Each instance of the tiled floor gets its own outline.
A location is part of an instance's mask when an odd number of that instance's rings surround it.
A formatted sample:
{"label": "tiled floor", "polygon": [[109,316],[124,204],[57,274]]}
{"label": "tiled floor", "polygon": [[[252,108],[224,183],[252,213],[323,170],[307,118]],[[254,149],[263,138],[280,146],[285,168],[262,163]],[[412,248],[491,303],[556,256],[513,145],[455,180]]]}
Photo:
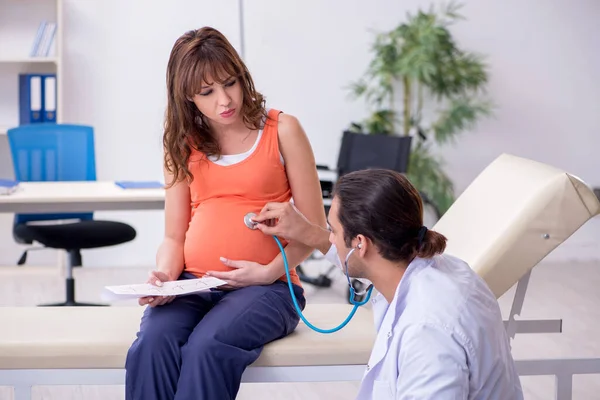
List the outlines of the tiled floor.
{"label": "tiled floor", "polygon": [[[514,358],[600,357],[600,270],[600,263],[544,263],[534,269],[521,318],[532,319],[563,318],[563,333],[553,334],[518,335],[513,343]],[[64,284],[55,267],[10,267],[0,267],[0,306],[13,305],[22,306],[63,300]],[[257,384],[243,384],[238,399],[284,399],[346,400],[355,397],[359,382],[345,383]],[[143,281],[147,274],[147,270],[138,268],[81,268],[76,270],[77,296],[80,301],[98,301],[102,286]],[[119,386],[88,386],[84,387],[36,387],[32,400],[124,400],[123,388]],[[344,302],[346,298],[345,281],[340,274],[331,289],[317,289],[306,284],[308,302],[319,303]],[[522,381],[528,400],[553,399],[554,382],[552,377],[523,377]],[[600,375],[575,376],[573,400],[600,399]],[[500,302],[504,315],[508,315],[514,292],[514,288],[501,298]],[[12,400],[12,391],[8,388],[0,388],[0,400]],[[118,305],[131,305],[131,303],[122,303]]]}

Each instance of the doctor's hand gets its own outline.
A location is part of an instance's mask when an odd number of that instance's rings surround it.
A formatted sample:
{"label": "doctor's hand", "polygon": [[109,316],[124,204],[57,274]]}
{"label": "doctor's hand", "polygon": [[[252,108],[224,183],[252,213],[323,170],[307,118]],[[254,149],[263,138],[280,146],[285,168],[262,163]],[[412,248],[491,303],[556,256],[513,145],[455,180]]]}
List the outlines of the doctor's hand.
{"label": "doctor's hand", "polygon": [[228,271],[208,271],[205,276],[211,276],[226,281],[227,285],[220,286],[219,288],[226,289],[236,289],[248,286],[252,286],[267,285],[273,283],[274,280],[269,276],[269,272],[267,267],[256,262],[235,260],[229,260],[221,257],[221,262],[226,266],[234,268],[234,270]]}
{"label": "doctor's hand", "polygon": [[274,235],[283,238],[289,241],[297,241],[307,245],[311,245],[308,243],[311,231],[314,227],[312,223],[290,202],[278,203],[272,202],[266,204],[259,214],[251,220],[258,222],[257,228],[267,235]]}
{"label": "doctor's hand", "polygon": [[[176,296],[155,296],[153,297],[145,297],[139,298],[138,303],[141,305],[149,305],[152,307],[160,306],[172,302]],[[152,271],[149,273],[149,277],[146,283],[156,286],[162,286],[162,283],[170,280],[168,276],[164,273],[159,271]]]}

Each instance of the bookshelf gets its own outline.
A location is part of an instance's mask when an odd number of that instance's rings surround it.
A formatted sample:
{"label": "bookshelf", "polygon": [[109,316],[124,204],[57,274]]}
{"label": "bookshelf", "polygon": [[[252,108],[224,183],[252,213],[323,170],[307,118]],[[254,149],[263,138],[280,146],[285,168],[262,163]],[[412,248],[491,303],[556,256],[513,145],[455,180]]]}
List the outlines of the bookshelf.
{"label": "bookshelf", "polygon": [[[63,118],[62,97],[62,80],[63,0],[0,0],[0,135],[5,135],[8,128],[19,125],[19,74],[27,73],[56,74],[56,122],[62,122]],[[35,41],[39,26],[44,21],[57,24],[52,42],[47,55],[31,56],[31,51]]]}
{"label": "bookshelf", "polygon": [[10,58],[0,59],[0,64],[23,63],[47,63],[56,64],[59,60],[55,57],[16,57]]}

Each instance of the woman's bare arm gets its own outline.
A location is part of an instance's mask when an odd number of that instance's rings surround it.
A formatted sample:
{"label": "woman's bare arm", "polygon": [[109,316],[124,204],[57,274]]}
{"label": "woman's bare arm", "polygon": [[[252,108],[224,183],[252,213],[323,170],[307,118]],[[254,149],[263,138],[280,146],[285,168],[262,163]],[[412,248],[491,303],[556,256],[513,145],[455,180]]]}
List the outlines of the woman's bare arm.
{"label": "woman's bare arm", "polygon": [[[316,165],[312,148],[306,134],[298,120],[294,117],[286,114],[281,114],[279,121],[279,138],[280,150],[284,159],[287,174],[290,184],[295,207],[313,224],[326,229],[326,218]],[[285,249],[290,268],[294,268],[307,258],[314,249],[299,242],[292,242],[287,245]],[[280,254],[268,265],[269,275],[273,281],[285,273],[282,254]]]}
{"label": "woman's bare arm", "polygon": [[[186,181],[177,183],[166,190],[165,201],[165,235],[163,241],[159,247],[156,257],[156,263],[158,271],[165,273],[169,278],[169,280],[176,280],[182,272],[184,267],[184,243],[187,229],[190,221],[191,211],[191,202],[189,186]],[[166,183],[170,183],[173,177],[165,168],[164,173]]]}

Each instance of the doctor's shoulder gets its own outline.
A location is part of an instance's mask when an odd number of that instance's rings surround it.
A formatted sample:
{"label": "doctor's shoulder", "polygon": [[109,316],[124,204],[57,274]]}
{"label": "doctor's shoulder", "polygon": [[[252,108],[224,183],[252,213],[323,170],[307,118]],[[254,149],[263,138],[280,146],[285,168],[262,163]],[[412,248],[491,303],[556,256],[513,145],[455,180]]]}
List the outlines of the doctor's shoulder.
{"label": "doctor's shoulder", "polygon": [[440,254],[428,259],[419,260],[425,265],[418,272],[411,277],[406,300],[406,308],[403,313],[403,320],[418,323],[426,322],[458,327],[462,325],[470,319],[477,318],[482,314],[490,313],[500,315],[498,303],[485,283],[470,267],[466,262],[453,256],[445,254]]}
{"label": "doctor's shoulder", "polygon": [[448,254],[444,254],[440,257],[438,262],[446,268],[452,279],[462,290],[465,297],[471,301],[476,300],[479,305],[495,308],[495,306],[499,307],[497,300],[489,286],[479,274],[464,260]]}

